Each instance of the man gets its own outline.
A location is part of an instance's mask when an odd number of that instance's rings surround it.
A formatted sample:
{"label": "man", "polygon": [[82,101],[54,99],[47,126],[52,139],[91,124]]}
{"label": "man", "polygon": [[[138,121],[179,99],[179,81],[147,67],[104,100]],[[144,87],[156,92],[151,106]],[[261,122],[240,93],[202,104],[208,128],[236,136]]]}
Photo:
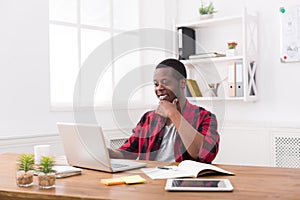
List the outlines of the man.
{"label": "man", "polygon": [[160,101],[157,109],[145,113],[142,117],[137,125],[133,130],[132,136],[120,148],[115,150],[109,149],[110,156],[113,158],[124,158],[146,160],[166,161],[170,162],[174,161],[178,162],[189,159],[201,162],[210,163],[217,155],[219,143],[219,135],[217,131],[217,121],[215,115],[201,107],[190,104],[185,95],[186,79],[187,78],[185,66],[179,60],[173,59],[167,59],[158,64],[154,72],[153,80],[156,95]]}

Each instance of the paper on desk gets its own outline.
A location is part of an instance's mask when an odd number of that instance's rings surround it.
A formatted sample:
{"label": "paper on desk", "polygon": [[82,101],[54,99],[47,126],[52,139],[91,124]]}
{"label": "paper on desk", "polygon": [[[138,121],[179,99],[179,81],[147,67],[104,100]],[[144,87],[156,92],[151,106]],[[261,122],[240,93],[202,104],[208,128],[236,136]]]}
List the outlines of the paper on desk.
{"label": "paper on desk", "polygon": [[101,179],[101,183],[102,183],[109,186],[114,185],[125,184],[123,183],[130,184],[142,183],[146,182],[146,179],[143,178],[139,175],[133,175],[131,176],[125,176],[117,178],[103,179]]}
{"label": "paper on desk", "polygon": [[71,166],[53,166],[53,170],[57,171],[55,172],[59,174],[60,173],[65,173],[78,172],[82,172],[82,169],[80,168],[75,167]]}
{"label": "paper on desk", "polygon": [[172,168],[168,170],[164,169],[154,168],[142,168],[141,170],[148,176],[153,179],[165,179],[172,178],[189,177],[193,177],[193,175],[189,172],[182,170],[181,170],[177,167],[176,166],[172,166]]}
{"label": "paper on desk", "polygon": [[125,184],[125,181],[120,178],[111,178],[109,179],[101,179],[101,180],[100,182],[108,186],[123,184]]}
{"label": "paper on desk", "polygon": [[62,165],[63,166],[70,165],[68,163],[65,155],[60,155],[62,156],[53,156],[55,166],[56,165],[57,166],[58,165]]}
{"label": "paper on desk", "polygon": [[120,178],[124,181],[125,181],[126,184],[131,184],[142,183],[146,182],[146,179],[143,178],[139,175],[134,175],[130,176],[125,176]]}
{"label": "paper on desk", "polygon": [[[58,165],[60,166],[54,166],[51,168],[55,171],[56,177],[57,178],[64,178],[72,176],[79,175],[82,173],[82,169],[80,168],[75,167],[71,166],[67,165],[69,166],[62,166]],[[37,169],[34,173],[34,175],[38,175],[39,168],[37,168]]]}
{"label": "paper on desk", "polygon": [[178,166],[166,166],[162,169],[158,167],[159,168],[142,168],[143,172],[147,174],[150,178],[155,179],[178,178],[185,177],[196,177],[194,178],[207,174],[214,173],[226,175],[234,175],[234,173],[227,171],[216,166],[210,164],[202,163],[190,160],[185,160],[181,162],[180,162]]}
{"label": "paper on desk", "polygon": [[63,178],[67,177],[81,174],[82,170],[83,169],[71,166],[53,166],[53,170],[55,170],[56,176],[56,178]]}

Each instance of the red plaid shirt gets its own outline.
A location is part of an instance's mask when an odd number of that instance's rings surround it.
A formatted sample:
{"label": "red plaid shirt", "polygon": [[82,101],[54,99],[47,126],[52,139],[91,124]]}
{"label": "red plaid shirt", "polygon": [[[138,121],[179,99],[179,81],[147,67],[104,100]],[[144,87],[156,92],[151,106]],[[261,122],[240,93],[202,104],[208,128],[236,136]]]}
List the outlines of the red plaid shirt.
{"label": "red plaid shirt", "polygon": [[[181,140],[179,134],[177,134],[174,146],[174,153],[176,162],[180,162],[183,160],[193,160],[206,163],[211,163],[216,156],[218,151],[219,143],[219,135],[217,131],[217,121],[215,115],[201,107],[193,105],[187,101],[186,105],[182,113],[183,117],[200,133],[204,136],[204,142],[202,147],[200,150],[196,159],[190,156],[184,145]],[[159,149],[164,136],[164,127],[167,119],[156,114],[154,110],[144,113],[141,119],[137,125],[133,130],[133,134],[126,142],[126,143],[119,148],[123,154],[125,158],[131,159],[150,160],[154,160]]]}

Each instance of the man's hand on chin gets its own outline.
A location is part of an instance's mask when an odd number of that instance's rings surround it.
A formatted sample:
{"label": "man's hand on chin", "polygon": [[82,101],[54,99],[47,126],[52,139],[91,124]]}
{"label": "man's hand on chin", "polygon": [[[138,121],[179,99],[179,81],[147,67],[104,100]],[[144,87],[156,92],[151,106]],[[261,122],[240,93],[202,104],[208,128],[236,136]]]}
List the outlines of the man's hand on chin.
{"label": "man's hand on chin", "polygon": [[173,113],[174,109],[175,109],[179,111],[180,113],[180,106],[177,98],[175,98],[172,102],[172,103],[166,100],[162,100],[160,101],[158,106],[156,110],[156,114],[160,115],[166,118],[168,118],[170,115],[172,111]]}

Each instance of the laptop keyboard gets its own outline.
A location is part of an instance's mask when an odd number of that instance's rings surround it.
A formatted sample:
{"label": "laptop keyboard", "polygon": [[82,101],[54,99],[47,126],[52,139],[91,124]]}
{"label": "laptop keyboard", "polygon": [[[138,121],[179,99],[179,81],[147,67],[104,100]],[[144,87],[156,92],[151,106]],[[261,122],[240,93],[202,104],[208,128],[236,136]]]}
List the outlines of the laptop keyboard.
{"label": "laptop keyboard", "polygon": [[112,168],[119,168],[129,166],[125,164],[112,163],[112,165],[111,163]]}

